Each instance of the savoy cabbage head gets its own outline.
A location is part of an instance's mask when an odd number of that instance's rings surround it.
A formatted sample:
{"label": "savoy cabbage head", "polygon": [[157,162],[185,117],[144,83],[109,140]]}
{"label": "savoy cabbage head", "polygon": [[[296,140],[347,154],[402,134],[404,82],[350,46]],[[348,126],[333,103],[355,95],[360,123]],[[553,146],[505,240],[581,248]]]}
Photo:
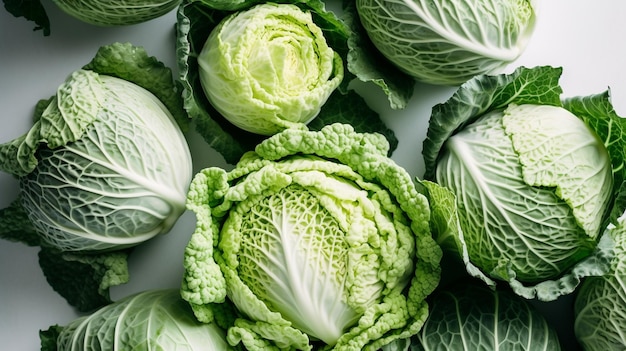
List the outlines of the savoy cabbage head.
{"label": "savoy cabbage head", "polygon": [[590,277],[584,280],[576,294],[574,307],[575,317],[574,329],[576,337],[585,350],[592,351],[622,350],[626,348],[626,217],[622,216],[617,220],[617,225],[610,227],[608,235],[615,241],[615,254],[609,272],[602,276]]}
{"label": "savoy cabbage head", "polygon": [[425,179],[436,181],[440,188],[433,183],[424,183],[430,188],[431,201],[439,201],[442,211],[434,216],[439,219],[438,241],[458,253],[469,273],[492,285],[499,281],[505,281],[519,294],[526,297],[551,300],[574,291],[583,277],[604,274],[612,256],[611,241],[604,235],[611,211],[624,208],[624,201],[617,196],[623,189],[624,173],[624,120],[613,110],[607,93],[584,97],[561,99],[558,82],[561,72],[557,67],[522,68],[510,74],[493,76],[479,76],[465,83],[448,101],[433,108],[423,152],[426,165]]}
{"label": "savoy cabbage head", "polygon": [[430,208],[425,196],[417,191],[409,175],[386,155],[390,145],[381,134],[358,133],[348,124],[332,124],[317,132],[289,129],[274,135],[258,145],[254,152],[247,153],[230,172],[215,167],[206,169],[196,175],[188,194],[188,207],[197,214],[197,226],[185,252],[185,274],[182,289],[182,296],[190,302],[200,320],[212,321],[211,305],[230,299],[241,313],[228,332],[229,344],[269,350],[273,348],[307,350],[315,348],[342,350],[367,349],[374,350],[390,342],[416,334],[429,312],[424,298],[438,285],[440,250],[429,233]]}
{"label": "savoy cabbage head", "polygon": [[175,351],[224,351],[231,350],[227,343],[224,330],[216,324],[205,324],[197,321],[187,303],[181,299],[178,289],[165,289],[163,290],[148,290],[133,294],[76,319],[63,326],[55,325],[40,333],[41,351],[73,351],[118,350],[148,351],[152,350]]}
{"label": "savoy cabbage head", "polygon": [[454,284],[436,292],[431,299],[431,314],[418,335],[412,338],[409,351],[432,351],[436,350],[457,351],[481,351],[504,350],[533,351],[560,351],[561,347],[556,331],[530,302],[505,289],[492,289],[474,282],[465,282],[461,284]]}
{"label": "savoy cabbage head", "polygon": [[356,0],[356,6],[360,21],[374,46],[391,62],[404,72],[420,81],[433,84],[454,85],[460,84],[479,74],[496,73],[518,58],[523,52],[533,32],[536,19],[536,4],[530,0],[511,0],[499,1],[477,0],[438,0],[434,1],[416,0]]}
{"label": "savoy cabbage head", "polygon": [[144,49],[127,44],[115,43],[100,48],[91,62],[70,74],[57,90],[55,95],[38,103],[33,124],[29,131],[16,139],[0,144],[0,170],[16,175],[21,190],[11,205],[0,211],[0,237],[41,247],[40,263],[51,285],[79,309],[92,309],[108,301],[108,287],[125,282],[129,278],[125,270],[127,249],[170,230],[185,209],[186,194],[192,175],[191,155],[182,129],[186,127],[187,117],[182,105],[182,98],[169,68],[155,58],[148,56]]}

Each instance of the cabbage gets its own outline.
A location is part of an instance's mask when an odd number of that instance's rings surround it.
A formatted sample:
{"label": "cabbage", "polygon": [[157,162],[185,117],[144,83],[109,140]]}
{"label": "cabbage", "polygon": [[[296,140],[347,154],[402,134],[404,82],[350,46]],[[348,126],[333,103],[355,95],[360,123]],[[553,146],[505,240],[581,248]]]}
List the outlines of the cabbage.
{"label": "cabbage", "polygon": [[212,104],[226,119],[240,128],[256,134],[271,135],[285,128],[300,127],[309,122],[318,115],[322,106],[343,80],[343,64],[340,56],[329,47],[322,31],[313,21],[311,13],[303,11],[295,5],[267,3],[255,6],[244,11],[236,12],[226,18],[211,32],[198,57],[200,80],[205,93]]}
{"label": "cabbage", "polygon": [[78,0],[52,0],[58,7],[67,14],[84,22],[96,25],[106,26],[129,25],[140,23],[159,17],[169,12],[175,8],[180,4],[181,0]]}
{"label": "cabbage", "polygon": [[426,165],[425,179],[435,181],[443,190],[430,183],[423,183],[430,189],[431,201],[440,203],[441,212],[432,216],[439,219],[438,241],[462,258],[468,272],[494,286],[497,280],[507,282],[515,292],[525,297],[551,300],[574,291],[584,276],[600,275],[607,271],[612,255],[610,240],[603,233],[610,220],[610,211],[625,207],[624,201],[616,197],[622,190],[624,178],[624,120],[615,114],[607,93],[561,100],[558,81],[562,70],[550,67],[538,67],[533,69],[521,68],[508,75],[476,77],[465,84],[446,102],[433,108],[423,152]]}
{"label": "cabbage", "polygon": [[399,0],[356,0],[356,7],[361,22],[367,34],[376,48],[391,62],[404,72],[420,81],[433,84],[454,85],[462,83],[478,74],[496,73],[518,58],[523,52],[533,32],[536,18],[534,1],[524,0],[490,1],[482,0],[439,0],[435,1]]}
{"label": "cabbage", "polygon": [[197,227],[185,251],[182,296],[190,302],[200,320],[211,322],[211,306],[229,299],[241,313],[228,330],[228,340],[231,345],[243,344],[246,348],[311,350],[314,346],[337,350],[376,349],[395,340],[411,336],[419,330],[428,312],[425,298],[438,285],[440,250],[430,235],[429,222],[430,209],[424,195],[417,192],[409,175],[386,155],[389,145],[382,135],[355,132],[349,124],[331,124],[318,132],[295,129],[287,129],[265,140],[252,152],[246,154],[230,173],[219,168],[207,168],[196,175],[189,190],[188,207],[196,214]]}
{"label": "cabbage", "polygon": [[[350,123],[358,132],[377,132],[385,135],[390,142],[390,152],[396,148],[397,138],[380,117],[355,90],[347,88],[353,77],[348,70],[348,47],[351,34],[350,28],[332,12],[325,9],[325,3],[320,0],[296,1],[289,4],[260,4],[255,0],[224,1],[220,0],[184,0],[178,10],[176,27],[177,31],[176,51],[185,107],[198,132],[211,147],[222,155],[227,163],[235,165],[245,152],[250,151],[269,134],[285,128],[302,128],[307,121],[306,129],[316,130],[333,123]],[[238,26],[237,31],[219,30],[228,24]],[[363,66],[362,71],[371,72],[370,68]],[[229,33],[245,34],[240,36],[229,35]],[[281,20],[271,20],[278,15]],[[218,46],[213,40],[222,42]]]}
{"label": "cabbage", "polygon": [[575,320],[574,329],[576,337],[586,351],[592,351],[625,350],[626,344],[626,217],[620,216],[616,226],[610,226],[608,234],[615,242],[615,255],[609,272],[602,276],[590,277],[584,280],[576,294],[574,306]]}
{"label": "cabbage", "polygon": [[537,309],[526,300],[506,290],[498,289],[494,290],[475,283],[467,282],[463,284],[454,284],[436,292],[433,296],[431,304],[431,314],[418,335],[412,338],[410,350],[415,351],[441,350],[444,344],[446,351],[506,350],[531,351],[557,351],[561,349],[556,331],[546,320]]}
{"label": "cabbage", "polygon": [[0,211],[0,237],[41,247],[40,264],[52,286],[80,309],[89,309],[108,302],[108,287],[125,282],[128,278],[126,263],[127,249],[158,235],[169,232],[185,209],[186,194],[192,175],[191,154],[180,126],[185,127],[187,117],[182,106],[182,99],[169,69],[142,49],[128,44],[115,43],[101,48],[90,63],[70,74],[52,98],[38,102],[34,125],[26,134],[0,145],[0,170],[13,174],[19,179],[19,195],[10,206]]}
{"label": "cabbage", "polygon": [[204,324],[197,321],[187,303],[181,299],[177,289],[166,289],[164,290],[150,290],[136,293],[97,310],[86,316],[80,317],[63,326],[52,326],[47,330],[40,332],[41,351],[81,351],[104,350],[130,350],[139,351],[160,350],[183,351],[223,351],[231,349],[226,342],[224,330],[216,324]]}

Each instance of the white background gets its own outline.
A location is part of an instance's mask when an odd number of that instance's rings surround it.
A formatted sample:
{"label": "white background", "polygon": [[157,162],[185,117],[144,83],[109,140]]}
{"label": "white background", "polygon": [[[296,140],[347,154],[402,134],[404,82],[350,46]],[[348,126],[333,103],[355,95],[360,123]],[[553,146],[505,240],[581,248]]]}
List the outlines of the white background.
{"label": "white background", "polygon": [[[13,18],[0,7],[0,143],[16,138],[30,128],[33,108],[38,99],[50,97],[68,74],[90,61],[98,47],[118,41],[144,46],[149,54],[155,56],[172,68],[176,68],[174,50],[174,12],[153,21],[129,27],[101,28],[79,22],[62,13],[49,2],[44,0],[52,25],[52,36],[44,37],[41,31],[32,31],[34,25],[21,18]],[[587,95],[602,92],[610,87],[615,107],[619,115],[626,115],[626,71],[624,56],[626,52],[626,2],[617,0],[545,0],[540,5],[540,15],[534,35],[522,57],[506,70],[510,71],[517,66],[551,65],[564,67],[561,83],[565,96]],[[38,331],[54,324],[64,325],[77,316],[74,310],[48,286],[37,264],[37,249],[20,244],[0,240],[0,341],[4,350],[39,350]],[[455,89],[417,84],[413,99],[405,110],[390,110],[384,95],[372,86],[358,84],[358,89],[398,135],[401,144],[392,157],[414,176],[423,176],[421,146],[432,105],[446,100]],[[172,231],[141,246],[133,253],[130,263],[131,283],[112,289],[112,298],[118,298],[146,288],[178,287],[181,277],[182,251],[194,227],[193,215],[186,212]],[[564,350],[573,350],[571,298],[566,298],[556,304],[538,304],[563,337]],[[192,133],[189,137],[196,170],[209,165],[224,166],[223,160]],[[17,181],[7,174],[0,174],[0,208],[7,206],[17,195]]]}

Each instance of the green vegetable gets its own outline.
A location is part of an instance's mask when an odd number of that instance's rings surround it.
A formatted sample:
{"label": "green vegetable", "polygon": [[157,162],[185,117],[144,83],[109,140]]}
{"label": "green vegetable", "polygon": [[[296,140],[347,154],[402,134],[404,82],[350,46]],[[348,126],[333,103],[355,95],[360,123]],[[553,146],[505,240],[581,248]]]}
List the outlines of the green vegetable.
{"label": "green vegetable", "polygon": [[603,350],[622,350],[626,348],[626,226],[625,217],[621,215],[616,226],[610,227],[608,234],[615,242],[615,255],[609,272],[602,276],[590,277],[584,280],[577,292],[574,306],[575,316],[574,330],[576,337],[586,351]]}
{"label": "green vegetable", "polygon": [[52,0],[63,11],[73,17],[87,23],[103,26],[113,26],[130,25],[145,22],[160,17],[173,10],[180,4],[181,0],[74,0]]}
{"label": "green vegetable", "polygon": [[535,307],[525,300],[507,290],[498,289],[494,290],[471,282],[456,284],[434,293],[431,305],[431,313],[420,333],[412,339],[410,351],[427,351],[444,349],[448,351],[505,350],[534,351],[561,350],[559,340],[556,332]]}
{"label": "green vegetable", "polygon": [[[258,5],[256,0],[244,0],[236,2],[212,0],[184,0],[178,10],[176,48],[185,107],[196,128],[210,146],[223,155],[227,163],[235,164],[245,152],[253,150],[256,145],[266,137],[255,132],[268,133],[309,120],[320,108],[319,113],[308,125],[308,129],[317,130],[326,125],[339,122],[352,124],[358,132],[378,132],[387,136],[390,143],[390,153],[398,145],[395,135],[381,120],[378,114],[367,106],[367,102],[353,90],[347,88],[354,76],[347,70],[349,29],[335,14],[325,9],[325,4],[319,0],[300,0],[281,1],[282,5],[257,6],[258,9],[276,9],[265,13],[259,18],[269,18],[288,9],[290,14],[304,12],[307,19],[303,21],[317,34],[305,34],[315,39],[317,44],[305,44],[313,48],[304,56],[297,52],[295,43],[306,43],[308,39],[302,41],[303,26],[299,26],[286,35],[280,28],[288,23],[293,26],[293,20],[281,21],[281,26],[273,28],[281,35],[265,37],[275,39],[267,49],[261,49],[260,41],[264,40],[257,30],[243,31],[243,28],[252,28],[259,23],[258,17],[248,17],[250,9]],[[241,50],[230,47],[238,56],[213,57],[210,71],[203,72],[207,63],[205,55],[221,53],[216,50],[201,52],[210,36],[217,37],[223,21],[227,17],[233,19],[238,18],[235,23],[247,23],[246,27],[241,26],[241,31],[226,31],[229,43],[237,42]],[[248,116],[252,110],[259,116],[252,121],[261,121],[258,126],[253,126],[254,133],[244,130],[228,121],[228,113],[236,110]],[[224,73],[224,67],[245,79],[236,79],[227,85],[212,86],[222,81],[222,77],[202,78],[205,73]],[[310,70],[311,74],[298,74],[301,78],[319,84],[315,89],[299,84],[291,87],[294,68]],[[239,70],[245,66],[237,62],[260,63],[279,68],[287,56],[294,54],[287,62],[294,62],[283,69],[265,70],[249,64],[246,70]],[[245,54],[265,55],[270,49],[267,59],[249,59]],[[286,97],[285,90],[293,91],[298,98]],[[311,60],[313,51],[320,54],[319,61]],[[322,43],[318,32],[320,28],[326,43]],[[279,45],[281,40],[292,45]],[[242,126],[249,125],[249,117]],[[316,27],[311,27],[309,16]],[[266,77],[267,72],[276,73]],[[238,17],[239,12],[247,17]],[[207,99],[207,94],[216,96]],[[226,102],[228,107],[219,107]],[[226,90],[228,85],[234,90]],[[301,11],[293,10],[297,6]]]}
{"label": "green vegetable", "polygon": [[561,100],[558,80],[562,70],[550,67],[538,67],[533,69],[521,68],[509,75],[479,76],[467,82],[448,101],[433,108],[423,152],[426,165],[425,179],[437,181],[438,185],[450,190],[450,194],[431,183],[423,183],[430,189],[431,201],[439,203],[441,211],[432,216],[439,219],[438,242],[458,253],[470,274],[479,277],[492,286],[495,280],[507,281],[516,293],[529,298],[537,297],[542,300],[551,300],[575,290],[582,277],[601,274],[607,270],[612,255],[609,241],[603,234],[608,223],[610,210],[625,209],[624,202],[616,196],[623,190],[625,138],[623,132],[626,121],[615,114],[607,93]]}
{"label": "green vegetable", "polygon": [[214,323],[206,324],[198,322],[186,302],[180,298],[178,290],[170,289],[167,290],[151,290],[134,294],[102,308],[88,315],[77,319],[64,326],[52,326],[47,330],[39,332],[43,351],[81,351],[104,350],[129,350],[140,351],[157,350],[222,351],[231,349],[226,342],[224,330]]}
{"label": "green vegetable", "polygon": [[[179,5],[182,0],[57,0],[53,0],[54,4],[67,14],[86,23],[103,26],[112,26],[131,25],[151,20],[162,16],[171,11]],[[43,30],[44,37],[51,34],[51,25],[45,8],[39,0],[3,0],[5,8],[9,13],[16,17],[23,17],[27,20],[32,21],[36,24],[35,30]]]}
{"label": "green vegetable", "polygon": [[[44,248],[48,254],[57,253],[63,261],[66,253],[72,253],[69,261],[99,267],[105,260],[97,254],[129,248],[170,230],[185,209],[186,194],[192,175],[191,155],[178,121],[184,126],[187,118],[182,106],[182,101],[169,69],[153,57],[149,57],[142,48],[117,43],[101,48],[89,64],[71,74],[50,99],[40,101],[36,109],[35,121],[31,130],[19,138],[0,145],[0,169],[19,178],[20,191],[17,199],[0,213],[0,237]],[[44,268],[49,281],[57,291],[68,291],[66,286],[85,278],[79,275],[57,280],[54,275],[69,274],[70,271],[57,272]],[[86,285],[98,287],[99,294],[108,300],[107,282]],[[126,275],[122,273],[95,275],[104,279]],[[124,262],[113,266],[125,266],[125,254],[116,257]],[[74,301],[73,293],[63,295]],[[56,261],[47,259],[42,264]]]}
{"label": "green vegetable", "polygon": [[387,156],[389,144],[381,134],[357,133],[349,124],[332,124],[319,131],[288,129],[265,140],[249,153],[229,172],[219,168],[208,168],[197,174],[188,193],[188,208],[196,213],[197,227],[185,251],[182,296],[190,302],[200,320],[212,321],[211,306],[228,298],[242,314],[228,330],[228,343],[256,349],[310,350],[314,348],[344,350],[375,350],[388,343],[417,333],[429,312],[424,298],[438,285],[440,250],[431,237],[429,226],[430,208],[425,196],[417,191],[409,175]]}
{"label": "green vegetable", "polygon": [[321,107],[343,79],[343,66],[341,58],[327,44],[322,31],[313,21],[310,13],[303,11],[295,5],[266,3],[233,14],[222,20],[209,36],[198,58],[200,80],[204,91],[212,105],[230,122],[243,129],[256,134],[271,135],[285,128],[300,128],[317,116]]}
{"label": "green vegetable", "polygon": [[356,0],[356,6],[360,21],[374,46],[392,63],[404,72],[420,81],[433,84],[456,85],[464,82],[476,75],[497,72],[518,58],[524,50],[533,32],[536,16],[534,2],[529,0],[512,0],[500,1],[472,0],[404,1]]}

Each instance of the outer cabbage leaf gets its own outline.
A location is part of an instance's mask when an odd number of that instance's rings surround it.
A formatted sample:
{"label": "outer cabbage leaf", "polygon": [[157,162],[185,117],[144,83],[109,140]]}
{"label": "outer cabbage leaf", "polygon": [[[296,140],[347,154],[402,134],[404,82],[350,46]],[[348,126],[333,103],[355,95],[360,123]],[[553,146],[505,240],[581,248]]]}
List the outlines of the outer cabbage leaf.
{"label": "outer cabbage leaf", "polygon": [[499,1],[465,0],[444,1],[356,0],[356,6],[360,19],[369,37],[379,51],[402,71],[426,83],[448,85],[458,85],[479,74],[497,73],[520,56],[533,33],[535,21],[535,8],[532,1],[524,0]]}
{"label": "outer cabbage leaf", "polygon": [[433,294],[431,314],[419,334],[412,340],[411,351],[419,351],[440,350],[443,344],[448,351],[479,350],[524,350],[528,351],[561,350],[557,334],[537,309],[527,301],[507,290],[494,290],[472,283],[452,285]]}
{"label": "outer cabbage leaf", "polygon": [[177,289],[143,291],[127,297],[99,309],[86,316],[77,319],[64,326],[53,326],[48,330],[41,333],[42,351],[78,351],[116,349],[131,350],[149,350],[204,351],[231,350],[227,343],[224,330],[216,324],[206,324],[196,321],[187,303],[181,299]]}
{"label": "outer cabbage leaf", "polygon": [[51,29],[50,22],[45,9],[40,0],[3,0],[5,9],[11,14],[16,17],[24,17],[26,20],[34,22],[36,26],[33,30],[42,30],[43,36],[49,36]]}
{"label": "outer cabbage leaf", "polygon": [[589,351],[600,350],[623,350],[626,346],[626,217],[621,216],[615,226],[610,226],[607,235],[615,241],[615,255],[612,262],[610,271],[602,276],[590,277],[584,280],[577,293],[574,305],[575,319],[574,329],[576,337],[584,348]]}
{"label": "outer cabbage leaf", "polygon": [[[481,117],[504,110],[508,106],[528,104],[554,106],[562,106],[569,109],[597,134],[599,149],[606,149],[613,168],[608,182],[615,184],[609,193],[580,188],[588,191],[566,193],[578,187],[559,188],[566,183],[554,183],[548,178],[542,183],[532,183],[527,173],[524,178],[512,176],[527,171],[517,158],[524,153],[522,142],[513,142],[508,138],[500,139],[489,135],[489,142],[475,145],[494,151],[499,162],[470,161],[468,150],[463,147],[463,162],[450,162],[459,166],[467,161],[492,175],[480,177],[481,186],[491,182],[490,194],[482,194],[481,199],[494,199],[493,190],[499,187],[503,192],[497,207],[504,209],[520,200],[520,192],[510,193],[516,187],[511,184],[505,185],[505,180],[526,179],[522,185],[526,192],[533,185],[538,193],[545,192],[565,205],[561,217],[566,218],[571,206],[576,208],[567,221],[558,221],[559,225],[569,222],[574,234],[577,226],[581,234],[563,238],[562,231],[546,240],[539,237],[528,237],[534,244],[513,243],[503,235],[492,235],[488,238],[494,245],[486,245],[475,226],[468,224],[468,219],[479,212],[471,210],[459,216],[458,229],[456,250],[470,274],[480,278],[490,285],[495,285],[497,281],[506,281],[518,294],[530,298],[537,297],[542,300],[552,300],[561,295],[571,293],[585,276],[602,275],[607,269],[612,256],[611,241],[601,234],[609,221],[609,213],[625,206],[616,195],[622,192],[623,168],[623,119],[615,114],[606,94],[582,98],[570,98],[561,103],[559,82],[560,68],[540,67],[530,69],[522,67],[509,75],[479,76],[465,83],[448,102],[434,106],[423,152],[426,163],[425,179],[434,179],[438,164],[443,154],[443,145],[454,135],[460,135]],[[531,254],[542,259],[524,258],[530,268],[544,259],[547,265],[554,264],[557,270],[543,277],[523,276],[510,259],[490,260],[505,251],[518,252],[510,256],[513,261]],[[455,200],[460,210],[475,198],[475,186],[456,194]],[[488,210],[484,222],[521,225],[520,221],[506,221],[489,217],[497,212]],[[608,205],[585,207],[589,199],[593,204],[598,193],[608,200]],[[553,215],[530,216],[537,219],[527,222],[546,226]],[[558,168],[585,161],[582,155],[582,159],[542,168],[539,163],[534,170]],[[433,217],[447,218],[449,209],[438,214],[433,210]],[[493,128],[483,128],[483,132],[503,136]],[[516,131],[517,135],[532,135],[523,128]],[[495,250],[487,254],[478,248]],[[520,205],[525,212],[533,208]],[[449,176],[459,182],[462,177]],[[528,232],[544,233],[543,229]],[[556,254],[555,248],[566,254]],[[561,260],[571,254],[569,261]],[[563,249],[574,246],[574,251]],[[596,162],[594,153],[590,162]],[[449,175],[460,172],[450,170]],[[545,203],[555,204],[554,199]],[[572,173],[574,177],[585,175]],[[516,210],[508,213],[523,213]],[[601,183],[583,183],[587,185]]]}
{"label": "outer cabbage leaf", "polygon": [[[228,122],[209,102],[201,88],[197,58],[209,35],[222,19],[236,11],[246,9],[256,5],[258,1],[251,0],[247,1],[229,2],[202,0],[184,0],[177,12],[177,37],[176,48],[180,81],[184,87],[182,93],[185,108],[194,123],[199,134],[203,136],[207,143],[221,154],[229,164],[235,164],[245,152],[250,151],[266,137],[244,131]],[[347,120],[360,132],[380,132],[387,136],[394,150],[397,141],[392,131],[384,126],[377,113],[370,109],[356,93],[346,94],[349,81],[354,78],[344,66],[345,75],[341,86],[328,98],[333,104],[324,104],[320,113],[315,119],[316,125],[326,125]],[[321,28],[330,47],[339,54],[345,66],[347,62],[349,30],[346,25],[331,12],[325,9],[325,4],[318,0],[286,0],[277,2],[294,4],[306,11],[310,11],[316,24]],[[360,109],[369,111],[365,114],[342,114],[343,111],[350,110],[357,105],[362,105]]]}
{"label": "outer cabbage leaf", "polygon": [[258,144],[254,152],[246,153],[230,173],[213,167],[199,173],[193,181],[188,198],[189,208],[197,214],[198,224],[185,252],[185,276],[182,288],[183,297],[190,302],[199,319],[208,316],[204,307],[228,298],[243,314],[227,332],[230,345],[242,343],[248,348],[296,350],[309,350],[321,342],[324,349],[376,349],[395,340],[409,337],[418,331],[428,312],[425,298],[438,284],[440,250],[431,237],[428,223],[430,211],[424,196],[418,192],[407,173],[387,157],[389,144],[381,134],[356,133],[348,124],[332,124],[319,131],[285,130]]}

